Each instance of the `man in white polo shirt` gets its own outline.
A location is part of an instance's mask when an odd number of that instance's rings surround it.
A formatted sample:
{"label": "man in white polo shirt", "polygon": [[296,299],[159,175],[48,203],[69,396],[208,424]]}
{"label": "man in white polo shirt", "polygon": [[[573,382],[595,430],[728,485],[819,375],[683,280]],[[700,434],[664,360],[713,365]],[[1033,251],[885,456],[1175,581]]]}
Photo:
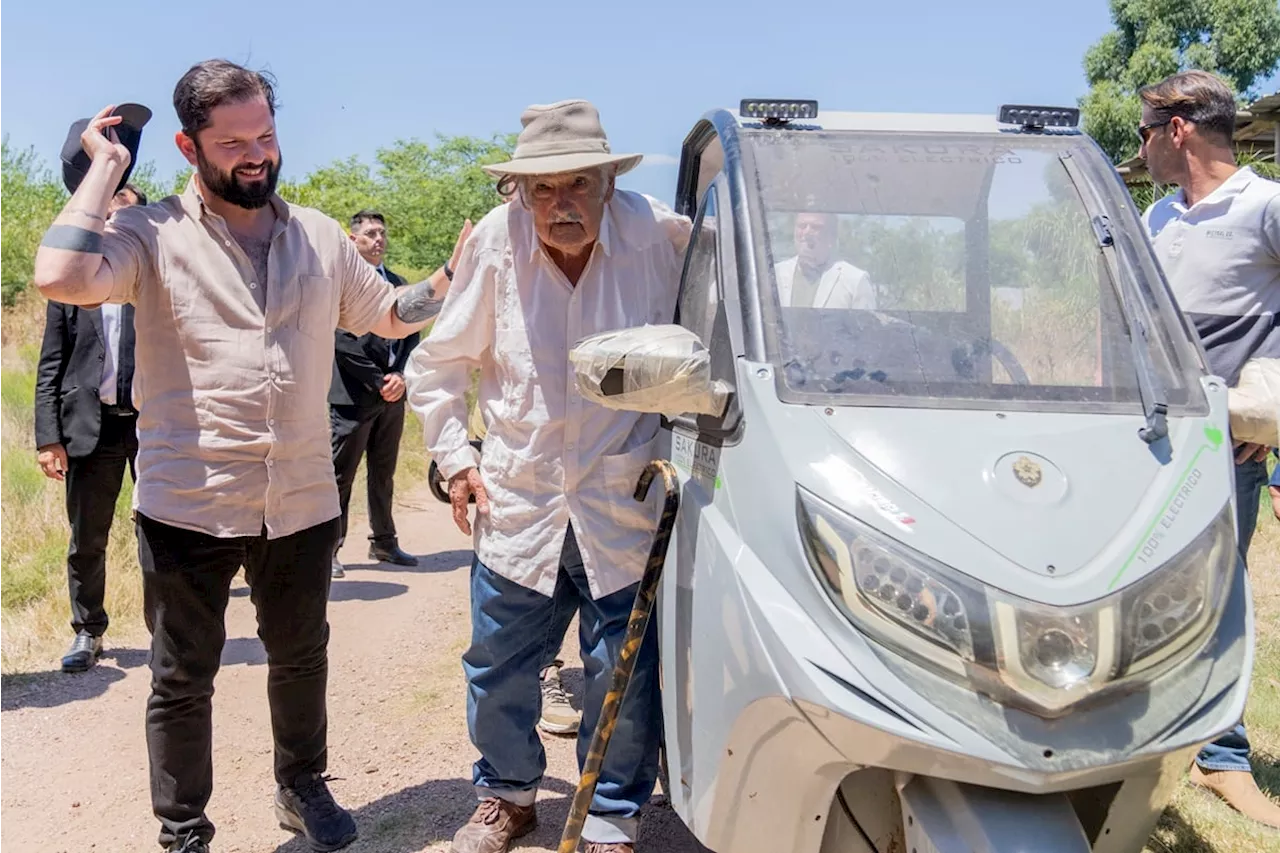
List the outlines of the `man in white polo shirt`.
{"label": "man in white polo shirt", "polygon": [[[1190,70],[1140,90],[1142,155],[1155,183],[1180,186],[1180,191],[1157,201],[1143,215],[1154,247],[1181,309],[1194,325],[1203,342],[1212,372],[1226,380],[1230,393],[1232,439],[1236,447],[1237,523],[1239,548],[1246,557],[1257,519],[1261,494],[1268,481],[1265,460],[1275,435],[1278,401],[1259,378],[1276,367],[1280,347],[1280,184],[1260,177],[1251,169],[1237,167],[1232,146],[1236,105],[1231,90],[1212,74]],[[1193,782],[1212,791],[1246,816],[1280,829],[1280,809],[1259,790],[1250,772],[1248,741],[1243,724],[1199,752],[1191,774]],[[1260,420],[1244,414],[1246,405],[1270,414]]]}

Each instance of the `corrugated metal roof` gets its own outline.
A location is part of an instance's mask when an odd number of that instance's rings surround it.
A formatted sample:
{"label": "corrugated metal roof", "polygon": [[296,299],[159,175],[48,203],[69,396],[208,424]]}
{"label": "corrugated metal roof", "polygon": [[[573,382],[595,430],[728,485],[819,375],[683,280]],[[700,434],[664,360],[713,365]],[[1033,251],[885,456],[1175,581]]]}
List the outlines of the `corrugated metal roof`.
{"label": "corrugated metal roof", "polygon": [[1257,114],[1264,113],[1273,113],[1280,112],[1280,91],[1269,95],[1265,96],[1251,103],[1246,107],[1246,111]]}
{"label": "corrugated metal roof", "polygon": [[[1233,139],[1238,143],[1247,142],[1251,148],[1265,156],[1269,154],[1275,157],[1275,124],[1280,121],[1280,91],[1258,99],[1247,105],[1241,112],[1245,114],[1239,116]],[[1141,158],[1135,156],[1117,165],[1117,169],[1127,182],[1134,183],[1147,180],[1147,173],[1145,163]]]}

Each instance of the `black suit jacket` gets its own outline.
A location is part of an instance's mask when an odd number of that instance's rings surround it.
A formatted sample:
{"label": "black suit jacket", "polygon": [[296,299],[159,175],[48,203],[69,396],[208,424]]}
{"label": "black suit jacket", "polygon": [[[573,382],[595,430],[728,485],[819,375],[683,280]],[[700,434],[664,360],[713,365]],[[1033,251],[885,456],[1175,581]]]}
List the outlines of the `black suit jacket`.
{"label": "black suit jacket", "polygon": [[[331,406],[355,407],[365,416],[374,414],[386,405],[380,393],[386,373],[403,373],[410,354],[420,340],[420,333],[414,333],[398,342],[369,333],[359,337],[340,329],[335,331],[335,355],[329,402]],[[397,287],[405,285],[405,280],[387,269],[388,280]],[[392,343],[398,345],[394,363],[389,360]]]}
{"label": "black suit jacket", "polygon": [[[101,309],[88,309],[50,301],[47,305],[46,321],[35,389],[35,430],[37,447],[63,443],[69,457],[82,457],[93,453],[98,444],[102,417],[100,388],[105,352],[105,339]],[[123,375],[125,398],[116,400],[119,405],[130,405],[133,358],[122,352],[119,369]],[[131,306],[124,306],[131,318]]]}

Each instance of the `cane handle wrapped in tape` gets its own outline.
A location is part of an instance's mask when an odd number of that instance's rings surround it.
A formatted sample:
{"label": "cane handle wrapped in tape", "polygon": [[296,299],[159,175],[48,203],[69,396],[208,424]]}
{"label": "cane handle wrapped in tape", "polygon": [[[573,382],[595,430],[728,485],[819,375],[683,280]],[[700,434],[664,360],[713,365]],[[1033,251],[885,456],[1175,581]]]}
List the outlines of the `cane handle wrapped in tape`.
{"label": "cane handle wrapped in tape", "polygon": [[1242,369],[1236,386],[1228,390],[1228,401],[1232,441],[1258,444],[1273,448],[1280,446],[1280,358],[1254,358],[1247,362]]}
{"label": "cane handle wrapped in tape", "polygon": [[711,380],[710,353],[696,335],[679,325],[647,325],[639,327],[595,334],[580,341],[571,349],[570,358],[578,388],[586,399],[610,409],[663,414],[670,417],[691,413],[721,416],[724,412],[730,391],[728,384]]}

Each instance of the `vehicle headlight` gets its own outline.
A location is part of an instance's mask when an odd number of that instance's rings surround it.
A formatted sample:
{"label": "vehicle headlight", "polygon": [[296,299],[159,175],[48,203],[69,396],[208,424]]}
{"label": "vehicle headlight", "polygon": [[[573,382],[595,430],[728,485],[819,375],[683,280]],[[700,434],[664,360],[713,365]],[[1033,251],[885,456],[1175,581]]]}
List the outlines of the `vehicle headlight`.
{"label": "vehicle headlight", "polygon": [[1198,538],[1161,568],[1126,589],[1102,599],[1072,607],[1046,606],[987,586],[880,533],[800,488],[797,503],[801,536],[810,564],[839,609],[864,633],[902,655],[1004,702],[1021,705],[1042,716],[1055,716],[1087,697],[1150,677],[1198,648],[1216,623],[1236,560],[1234,527],[1229,504]]}

